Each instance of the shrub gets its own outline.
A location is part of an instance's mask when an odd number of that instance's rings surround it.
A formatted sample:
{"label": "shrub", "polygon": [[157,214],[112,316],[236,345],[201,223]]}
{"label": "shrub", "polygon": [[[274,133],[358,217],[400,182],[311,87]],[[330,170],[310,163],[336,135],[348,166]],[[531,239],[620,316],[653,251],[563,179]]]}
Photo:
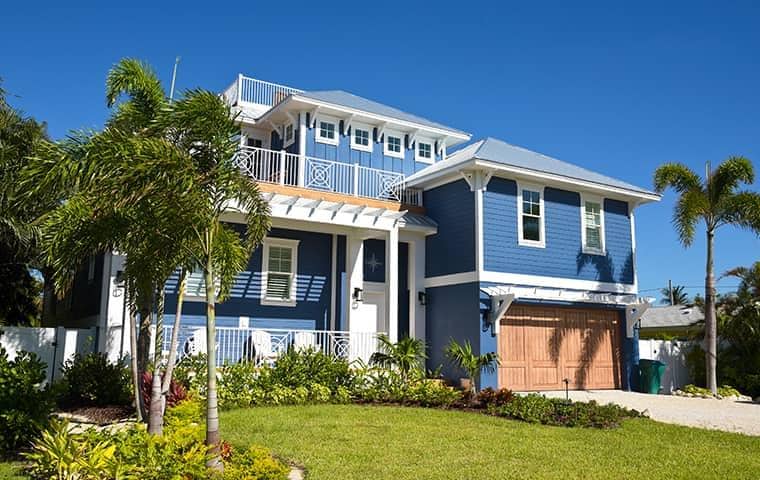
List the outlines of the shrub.
{"label": "shrub", "polygon": [[0,454],[10,453],[29,446],[34,438],[47,426],[54,404],[51,393],[42,385],[46,378],[46,366],[34,353],[20,352],[13,361],[9,361],[6,351],[0,346]]}
{"label": "shrub", "polygon": [[[681,394],[706,398],[713,398],[712,392],[709,389],[689,384],[680,389]],[[742,395],[738,390],[729,385],[724,385],[718,388],[717,396],[725,398],[728,397],[738,397]]]}
{"label": "shrub", "polygon": [[504,405],[490,408],[489,411],[494,414],[533,423],[571,427],[608,428],[617,427],[623,419],[641,416],[639,412],[621,407],[613,404],[601,405],[593,401],[587,402],[571,402],[560,399],[551,399],[539,394],[529,394],[524,396],[515,394],[512,399]]}
{"label": "shrub", "polygon": [[[187,397],[187,391],[183,385],[177,382],[172,378],[169,389],[166,396],[166,403],[167,407],[173,406],[186,399]],[[143,405],[150,406],[153,376],[153,372],[143,372],[141,379],[141,392]]]}
{"label": "shrub", "polygon": [[387,403],[397,403],[413,405],[436,407],[446,407],[461,399],[461,393],[437,380],[423,379],[410,381],[397,371],[374,367],[369,367],[357,371],[352,394],[353,398],[362,402]]}
{"label": "shrub", "polygon": [[74,358],[65,362],[62,367],[63,377],[59,401],[64,407],[126,405],[130,404],[132,396],[130,374],[129,370],[120,362],[110,362],[105,354],[96,352],[85,355],[76,354]]}
{"label": "shrub", "polygon": [[514,395],[512,391],[508,389],[503,389],[495,390],[489,387],[482,390],[471,400],[470,405],[471,407],[484,409],[503,406],[510,402],[514,399]]}
{"label": "shrub", "polygon": [[187,391],[199,394],[205,397],[205,391],[207,384],[207,358],[205,354],[198,354],[196,355],[183,357],[176,365],[173,374],[173,379],[183,386]]}
{"label": "shrub", "polygon": [[267,378],[271,383],[293,388],[311,383],[314,383],[329,387],[333,394],[339,386],[347,387],[351,385],[353,376],[349,364],[346,360],[317,351],[311,350],[300,350],[291,348],[278,358],[272,367],[265,367],[261,370],[269,370]]}
{"label": "shrub", "polygon": [[222,476],[223,480],[286,480],[291,469],[286,465],[271,455],[271,451],[258,446],[252,446],[243,452],[238,452],[233,448],[229,447],[229,451],[228,458],[225,462],[224,472]]}

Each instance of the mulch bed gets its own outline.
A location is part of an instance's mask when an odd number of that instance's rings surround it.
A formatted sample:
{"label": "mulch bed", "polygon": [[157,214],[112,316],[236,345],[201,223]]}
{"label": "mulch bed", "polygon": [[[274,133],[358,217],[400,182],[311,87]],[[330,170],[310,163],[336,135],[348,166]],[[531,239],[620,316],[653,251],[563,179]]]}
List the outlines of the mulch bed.
{"label": "mulch bed", "polygon": [[88,406],[69,409],[63,412],[59,412],[58,416],[80,423],[88,423],[102,426],[115,423],[134,418],[135,412],[133,406],[108,406],[100,407]]}

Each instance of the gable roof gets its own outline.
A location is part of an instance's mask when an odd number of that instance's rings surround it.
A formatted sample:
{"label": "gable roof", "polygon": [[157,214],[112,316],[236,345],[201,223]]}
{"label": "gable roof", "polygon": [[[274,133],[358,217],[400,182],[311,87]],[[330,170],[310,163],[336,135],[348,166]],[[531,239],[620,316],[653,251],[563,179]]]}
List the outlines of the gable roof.
{"label": "gable roof", "polygon": [[494,138],[486,138],[453,152],[446,160],[436,163],[407,178],[407,183],[413,184],[421,182],[439,173],[450,170],[474,160],[481,160],[498,166],[511,167],[528,176],[532,174],[545,174],[561,177],[565,179],[585,182],[602,187],[609,187],[637,195],[643,195],[655,200],[659,198],[658,194],[646,189],[584,168],[579,166],[513,145]]}
{"label": "gable roof", "polygon": [[470,137],[468,133],[444,125],[381,103],[340,90],[329,90],[325,91],[310,91],[294,94],[294,97],[314,100],[334,105],[358,110],[372,114],[397,119],[427,127],[445,130]]}
{"label": "gable roof", "polygon": [[698,307],[694,306],[674,305],[675,306],[653,307],[648,309],[641,315],[641,328],[672,328],[687,327],[704,320],[704,315]]}

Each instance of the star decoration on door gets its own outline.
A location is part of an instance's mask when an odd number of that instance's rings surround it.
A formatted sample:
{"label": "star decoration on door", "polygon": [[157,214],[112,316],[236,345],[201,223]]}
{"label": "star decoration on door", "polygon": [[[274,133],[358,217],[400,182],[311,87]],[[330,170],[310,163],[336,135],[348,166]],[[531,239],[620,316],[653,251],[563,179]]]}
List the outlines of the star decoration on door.
{"label": "star decoration on door", "polygon": [[369,267],[370,271],[374,273],[377,269],[383,265],[383,264],[377,257],[375,253],[372,253],[371,257],[369,259],[365,264]]}

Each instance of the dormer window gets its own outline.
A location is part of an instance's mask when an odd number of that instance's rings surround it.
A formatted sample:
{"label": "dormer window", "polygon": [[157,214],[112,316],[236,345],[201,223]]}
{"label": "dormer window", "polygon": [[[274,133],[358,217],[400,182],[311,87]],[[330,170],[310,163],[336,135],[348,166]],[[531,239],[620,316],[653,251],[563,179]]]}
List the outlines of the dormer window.
{"label": "dormer window", "polygon": [[416,152],[415,159],[417,161],[427,163],[433,163],[433,146],[432,142],[423,140],[417,140],[415,152]]}
{"label": "dormer window", "polygon": [[338,144],[337,129],[337,121],[322,118],[317,120],[316,131],[316,141],[329,144],[336,145]]}
{"label": "dormer window", "polygon": [[385,136],[384,148],[384,154],[390,156],[400,158],[404,158],[403,147],[403,140],[400,134],[391,133],[387,133],[383,136]]}
{"label": "dormer window", "polygon": [[351,128],[352,129],[351,136],[351,147],[352,149],[370,152],[372,151],[371,128],[367,126],[354,124]]}
{"label": "dormer window", "polygon": [[585,254],[600,255],[605,255],[604,218],[602,205],[603,200],[599,198],[590,197],[583,195],[581,197],[581,231],[583,250]]}
{"label": "dormer window", "polygon": [[294,142],[295,138],[294,133],[294,126],[291,122],[291,124],[286,125],[284,135],[284,146],[286,147],[290,145]]}

